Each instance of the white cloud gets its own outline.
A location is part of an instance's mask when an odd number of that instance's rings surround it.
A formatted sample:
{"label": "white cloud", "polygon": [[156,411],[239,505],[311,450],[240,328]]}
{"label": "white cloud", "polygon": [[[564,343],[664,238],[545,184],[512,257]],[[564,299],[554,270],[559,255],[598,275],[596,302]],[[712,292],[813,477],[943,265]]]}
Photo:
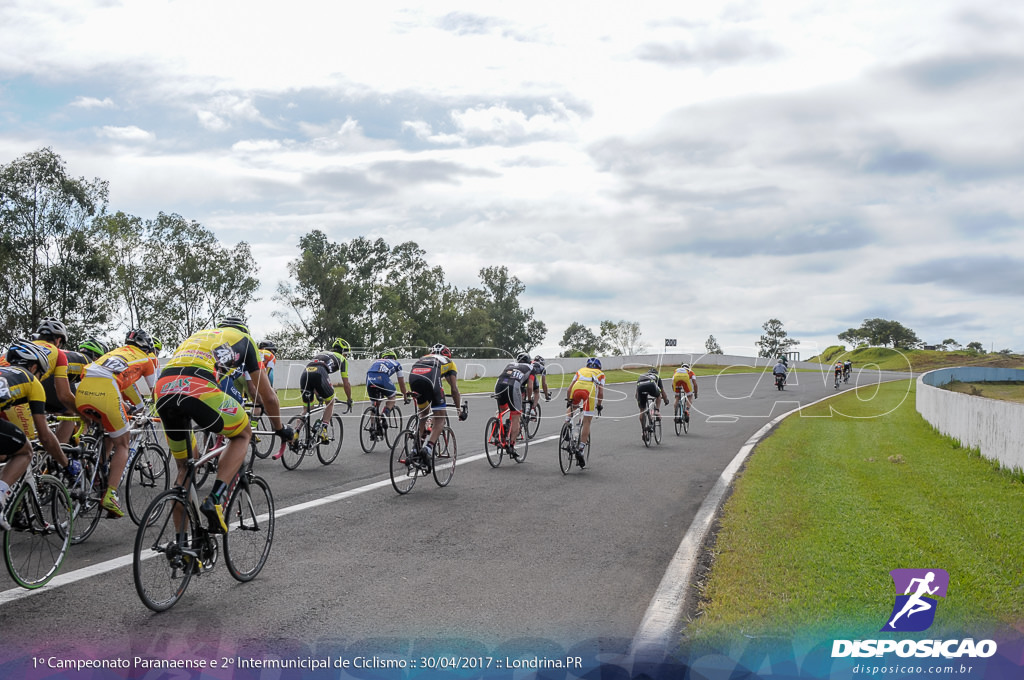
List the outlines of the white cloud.
{"label": "white cloud", "polygon": [[79,96],[69,104],[73,107],[86,109],[109,108],[115,108],[115,103],[108,97],[101,99],[103,100],[92,97]]}
{"label": "white cloud", "polygon": [[155,140],[155,135],[151,132],[142,129],[136,126],[103,126],[97,131],[100,136],[118,141],[127,142],[146,142]]}

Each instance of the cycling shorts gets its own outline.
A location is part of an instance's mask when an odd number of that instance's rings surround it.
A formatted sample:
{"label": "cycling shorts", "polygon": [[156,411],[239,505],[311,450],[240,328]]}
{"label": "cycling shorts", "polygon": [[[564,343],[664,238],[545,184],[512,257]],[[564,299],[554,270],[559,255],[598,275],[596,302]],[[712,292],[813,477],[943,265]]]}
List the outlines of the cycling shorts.
{"label": "cycling shorts", "polygon": [[596,393],[595,384],[591,382],[577,382],[573,389],[571,400],[573,404],[584,403],[584,415],[593,415],[596,401]]}
{"label": "cycling shorts", "polygon": [[300,377],[301,400],[306,404],[313,403],[314,395],[324,402],[335,398],[335,391],[331,383],[327,369],[323,364],[315,363],[306,367],[305,371]]}
{"label": "cycling shorts", "polygon": [[76,408],[91,420],[99,422],[108,436],[116,438],[125,434],[129,428],[129,418],[116,381],[114,378],[88,377],[83,378],[75,397]]}
{"label": "cycling shorts", "polygon": [[366,385],[367,394],[370,399],[376,401],[390,399],[396,395],[396,388],[390,383],[386,385],[374,382],[371,382]]}
{"label": "cycling shorts", "polygon": [[677,394],[681,391],[687,393],[691,393],[693,389],[692,383],[690,378],[677,373],[673,375],[673,389]]}
{"label": "cycling shorts", "polygon": [[499,380],[495,386],[494,392],[499,410],[503,407],[507,406],[514,413],[522,413],[523,407],[523,401],[522,386],[519,382],[514,380],[510,382]]}
{"label": "cycling shorts", "polygon": [[661,397],[661,390],[657,384],[653,382],[646,382],[637,384],[636,397],[638,406],[642,411],[646,406],[648,397],[656,402]]}
{"label": "cycling shorts", "polygon": [[170,450],[176,459],[187,459],[186,435],[190,437],[194,451],[196,443],[190,427],[193,420],[201,430],[222,434],[230,438],[238,436],[245,431],[249,423],[248,416],[240,403],[222,391],[213,380],[198,375],[175,374],[161,377],[157,382],[154,392],[157,411],[161,419]]}
{"label": "cycling shorts", "polygon": [[416,374],[411,374],[409,382],[410,390],[416,393],[416,397],[417,405],[421,410],[429,405],[433,411],[444,411],[446,407],[445,395],[440,380],[433,381],[428,377]]}
{"label": "cycling shorts", "polygon": [[21,430],[29,440],[37,439],[37,434],[34,419],[30,408],[28,404],[22,404],[10,407],[2,411],[2,416]]}
{"label": "cycling shorts", "polygon": [[28,439],[23,430],[13,423],[0,418],[0,456],[9,456],[14,454],[23,448],[28,441]]}

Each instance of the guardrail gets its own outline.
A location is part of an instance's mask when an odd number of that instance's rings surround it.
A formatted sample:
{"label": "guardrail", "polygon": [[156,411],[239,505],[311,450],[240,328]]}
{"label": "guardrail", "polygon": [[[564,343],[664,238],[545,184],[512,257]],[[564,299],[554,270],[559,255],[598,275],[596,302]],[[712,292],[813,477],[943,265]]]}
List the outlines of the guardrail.
{"label": "guardrail", "polygon": [[1024,404],[990,399],[951,391],[940,387],[954,381],[970,382],[1024,381],[1024,370],[986,367],[958,367],[933,370],[920,376],[917,381],[916,410],[941,433],[958,440],[962,445],[978,449],[985,457],[996,460],[1003,466],[1012,470],[1024,470]]}

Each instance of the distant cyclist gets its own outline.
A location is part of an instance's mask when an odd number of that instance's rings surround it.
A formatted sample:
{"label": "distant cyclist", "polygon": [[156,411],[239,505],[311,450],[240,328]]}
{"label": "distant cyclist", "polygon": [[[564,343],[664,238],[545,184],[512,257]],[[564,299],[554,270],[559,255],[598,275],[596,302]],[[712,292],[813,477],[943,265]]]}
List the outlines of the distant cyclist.
{"label": "distant cyclist", "polygon": [[783,362],[782,357],[780,357],[772,372],[774,376],[780,376],[784,385],[787,378],[788,368],[785,362]]}
{"label": "distant cyclist", "polygon": [[551,395],[547,382],[547,372],[544,358],[540,355],[536,355],[532,361],[532,369],[531,381],[533,385],[533,397],[532,401],[535,407],[538,404],[540,393],[543,392],[546,401],[550,401]]}
{"label": "distant cyclist", "polygon": [[334,409],[336,394],[330,376],[335,373],[341,374],[347,397],[347,406],[350,411],[352,406],[351,387],[348,379],[347,360],[343,353],[349,349],[348,343],[337,337],[329,348],[316,353],[308,364],[300,378],[299,385],[305,413],[311,410],[314,399],[318,399],[326,404],[318,424],[314,426],[322,441],[327,442],[329,425]]}
{"label": "distant cyclist", "polygon": [[[695,374],[688,363],[683,363],[673,374],[673,390],[675,394],[675,405],[681,407],[678,409],[682,413],[681,417],[676,417],[676,422],[689,422],[689,411],[694,400],[698,398],[698,386]],[[685,399],[685,404],[680,403]]]}
{"label": "distant cyclist", "polygon": [[603,409],[603,405],[605,378],[600,360],[592,357],[587,359],[586,366],[576,372],[567,391],[569,408],[566,413],[566,421],[569,421],[573,406],[580,405],[583,409],[583,421],[580,434],[580,448],[576,451],[577,463],[581,468],[586,467],[586,461],[583,454],[590,439],[591,423],[594,413],[600,414]]}
{"label": "distant cyclist", "polygon": [[852,373],[852,361],[848,359],[843,363],[843,377],[844,381],[847,381]]}
{"label": "distant cyclist", "polygon": [[534,391],[531,379],[533,368],[529,354],[521,353],[517,357],[515,362],[507,364],[497,378],[494,388],[494,393],[499,412],[506,406],[509,410],[509,424],[507,454],[514,460],[518,459],[518,454],[514,448],[514,441],[519,431],[524,400],[534,400]]}
{"label": "distant cyclist", "polygon": [[457,368],[452,358],[452,350],[443,344],[436,344],[430,348],[429,353],[414,362],[410,370],[409,389],[416,394],[417,408],[420,415],[420,438],[425,434],[425,414],[428,409],[432,412],[433,420],[430,436],[420,452],[420,460],[422,465],[428,469],[431,465],[433,451],[447,421],[445,392],[442,380],[448,383],[451,396],[455,406],[459,410],[459,419],[464,420],[466,416],[461,409],[462,402],[457,383]]}
{"label": "distant cyclist", "polygon": [[659,401],[663,401],[666,406],[670,403],[667,394],[657,368],[652,367],[637,379],[635,394],[640,414],[639,418],[643,424],[643,414],[649,398],[654,401],[655,417],[660,421],[660,412]]}
{"label": "distant cyclist", "polygon": [[843,361],[837,360],[833,366],[835,387],[838,388],[842,377],[843,371]]}

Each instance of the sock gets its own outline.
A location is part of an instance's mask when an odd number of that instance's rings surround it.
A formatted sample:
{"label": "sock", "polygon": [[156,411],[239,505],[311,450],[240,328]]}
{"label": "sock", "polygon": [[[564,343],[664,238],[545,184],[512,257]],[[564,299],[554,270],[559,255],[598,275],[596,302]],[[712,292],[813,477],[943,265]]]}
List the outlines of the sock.
{"label": "sock", "polygon": [[210,497],[218,504],[222,504],[222,497],[227,488],[227,484],[220,480],[216,480],[211,490]]}

